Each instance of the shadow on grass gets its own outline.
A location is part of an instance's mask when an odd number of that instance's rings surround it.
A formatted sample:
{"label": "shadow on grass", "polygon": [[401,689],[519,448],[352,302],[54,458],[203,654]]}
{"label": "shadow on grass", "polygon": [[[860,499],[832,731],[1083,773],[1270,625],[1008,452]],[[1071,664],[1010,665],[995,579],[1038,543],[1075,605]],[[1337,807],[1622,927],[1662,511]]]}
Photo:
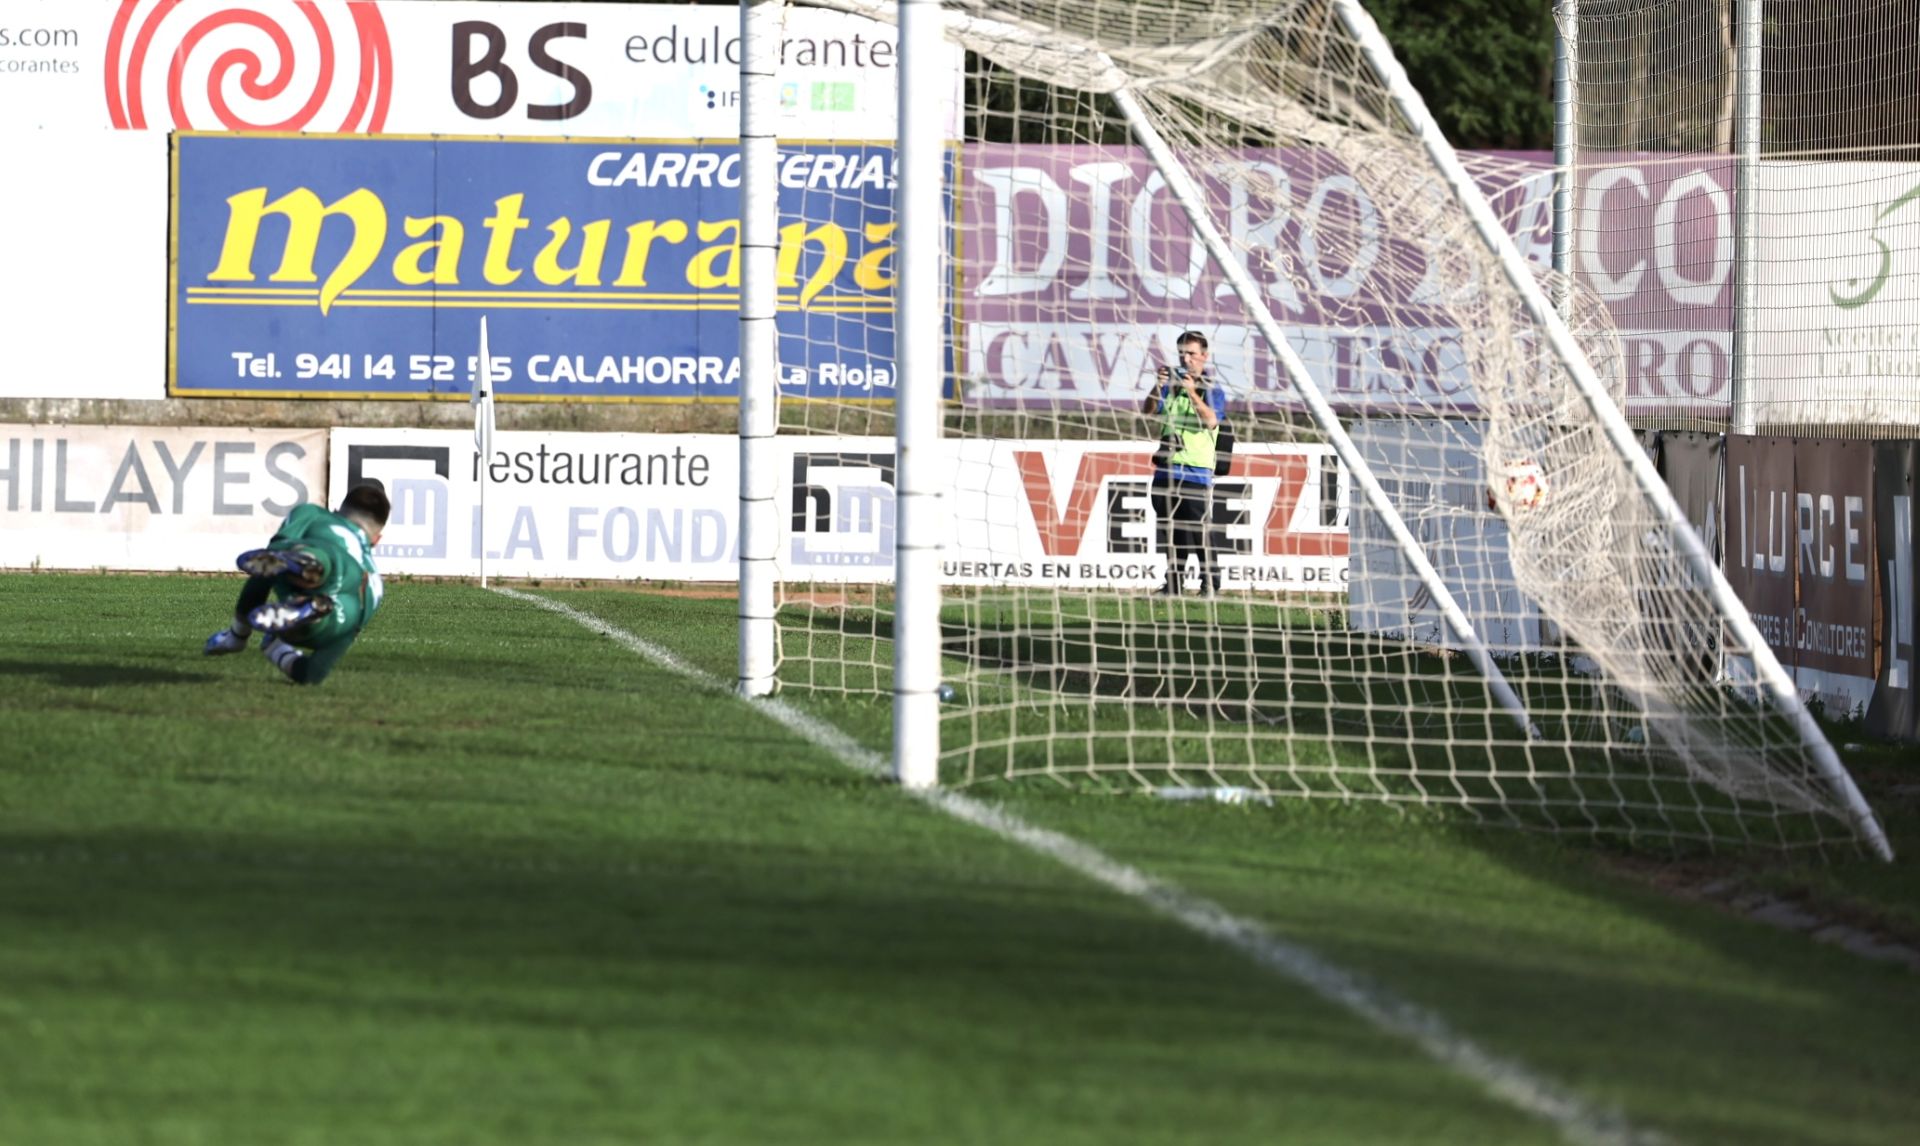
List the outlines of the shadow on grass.
{"label": "shadow on grass", "polygon": [[[1245,785],[1270,793],[1424,805],[1451,819],[1584,835],[1669,854],[1752,845],[1794,848],[1833,839],[1835,828],[1812,809],[1784,813],[1767,801],[1729,796],[1648,736],[1628,743],[1629,716],[1608,690],[1549,655],[1501,658],[1502,670],[1543,735],[1533,739],[1466,658],[1443,649],[1345,629],[1320,612],[1250,607],[1236,602],[1056,601],[1040,604],[960,601],[943,613],[942,648],[957,704],[967,709],[966,743],[947,746],[955,782],[1037,775],[1073,786]],[[807,644],[808,680],[790,683],[883,695],[889,691],[891,618],[868,611],[818,610],[788,616],[788,632]]]}
{"label": "shadow on grass", "polygon": [[[1427,1107],[1430,1088],[1401,1070],[1370,1081],[1382,1045],[1354,1037],[1350,1018],[1274,981],[1249,978],[1235,956],[1060,873],[1000,885],[889,828],[820,847],[801,823],[744,847],[691,830],[603,843],[417,841],[397,831],[344,841],[330,833],[104,831],[83,837],[12,832],[0,845],[0,919],[34,926],[0,961],[9,984],[60,1032],[38,1050],[127,1045],[158,1029],[218,1066],[225,1088],[202,1098],[226,1110],[253,1080],[259,1046],[299,1045],[299,1057],[356,1098],[312,1113],[332,1125],[371,1100],[457,1107],[457,1086],[476,1069],[521,1097],[556,1141],[592,1139],[573,1099],[551,1081],[614,1057],[616,1077],[648,1077],[688,1061],[725,1065],[706,1107],[732,1106],[725,1096],[761,1071],[817,1087],[820,1056],[851,1049],[835,1070],[875,1069],[874,1084],[851,1091],[849,1117],[900,1081],[891,1064],[907,1061],[912,1084],[953,1077],[954,1064],[1033,1059],[1022,1071],[1054,1070],[1079,1054],[1107,1067],[1088,1100],[1111,1104],[1112,1070],[1176,1105],[1243,1089],[1258,1100],[1279,1078],[1322,1088],[1330,1055],[1353,1101]],[[358,1065],[368,1053],[397,1055],[424,1046],[445,1068],[388,1078]],[[1296,1061],[1268,1052],[1260,1073],[1229,1084],[1250,1046],[1320,1048]],[[793,1140],[739,1113],[727,1140]],[[1141,1141],[1175,1141],[1181,1118],[1171,1114]],[[1018,1142],[1018,1115],[988,1137]],[[377,1009],[379,1038],[350,1017]],[[59,1081],[77,1092],[108,1072]],[[1053,1118],[1031,1102],[1015,1103],[1025,1117]],[[55,1083],[19,1087],[45,1101]],[[1108,1032],[1089,1049],[1084,1031]],[[1030,1140],[1060,1140],[1061,1126]]]}
{"label": "shadow on grass", "polygon": [[213,673],[193,672],[113,661],[61,662],[36,662],[0,659],[0,677],[19,676],[37,677],[56,687],[88,689],[134,685],[200,683],[218,679]]}
{"label": "shadow on grass", "polygon": [[[1114,617],[1042,615],[1010,616],[1000,609],[974,610],[965,604],[949,611],[942,625],[942,654],[981,691],[992,696],[996,679],[1013,692],[1211,709],[1223,719],[1272,724],[1290,720],[1300,732],[1327,732],[1340,722],[1375,736],[1405,735],[1409,711],[1427,708],[1474,710],[1490,705],[1488,690],[1478,676],[1460,673],[1457,661],[1398,642],[1324,628],[1254,627],[1254,610],[1229,605],[1185,611],[1148,605]],[[808,610],[793,616],[805,629],[816,659],[837,654],[841,662],[885,666],[891,656],[878,656],[876,646],[892,640],[892,618],[867,610]],[[1346,666],[1335,684],[1317,670],[1332,660]],[[1314,664],[1313,674],[1288,673],[1287,664]]]}

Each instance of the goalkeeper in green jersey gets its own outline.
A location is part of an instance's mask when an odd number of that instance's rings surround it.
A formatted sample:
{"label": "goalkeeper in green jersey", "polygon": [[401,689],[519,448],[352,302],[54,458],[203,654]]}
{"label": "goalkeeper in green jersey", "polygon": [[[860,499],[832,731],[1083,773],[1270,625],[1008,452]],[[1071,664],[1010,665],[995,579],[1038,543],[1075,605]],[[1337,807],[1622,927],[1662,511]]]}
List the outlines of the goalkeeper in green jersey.
{"label": "goalkeeper in green jersey", "polygon": [[236,602],[234,622],[206,639],[205,655],[223,655],[243,651],[253,630],[267,634],[262,652],[287,678],[298,684],[319,684],[326,678],[380,605],[383,588],[372,553],[388,517],[391,504],[382,486],[364,483],[350,490],[335,513],[318,505],[302,504],[290,512],[266,547],[241,553],[236,563],[249,577]]}

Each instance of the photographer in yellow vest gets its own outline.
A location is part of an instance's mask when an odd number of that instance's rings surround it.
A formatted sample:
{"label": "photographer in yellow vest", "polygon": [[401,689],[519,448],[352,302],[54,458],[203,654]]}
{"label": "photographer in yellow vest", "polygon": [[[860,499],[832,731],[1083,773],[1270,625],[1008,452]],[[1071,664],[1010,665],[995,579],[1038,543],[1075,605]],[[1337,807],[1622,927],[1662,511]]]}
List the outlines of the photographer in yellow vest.
{"label": "photographer in yellow vest", "polygon": [[1169,561],[1166,581],[1155,593],[1170,596],[1181,594],[1188,557],[1197,555],[1200,562],[1200,593],[1211,594],[1219,589],[1219,571],[1212,555],[1209,524],[1216,462],[1216,437],[1226,410],[1226,393],[1208,373],[1210,353],[1208,340],[1198,331],[1184,331],[1177,340],[1178,366],[1163,365],[1157,370],[1156,385],[1143,402],[1142,414],[1157,419],[1162,448],[1155,456],[1152,498],[1164,551]]}

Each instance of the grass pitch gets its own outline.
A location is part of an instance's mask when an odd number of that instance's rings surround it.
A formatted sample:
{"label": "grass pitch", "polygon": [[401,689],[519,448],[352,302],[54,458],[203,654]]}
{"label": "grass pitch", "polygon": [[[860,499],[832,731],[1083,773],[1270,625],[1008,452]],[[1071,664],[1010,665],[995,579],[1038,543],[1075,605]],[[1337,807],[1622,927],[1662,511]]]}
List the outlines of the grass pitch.
{"label": "grass pitch", "polygon": [[[749,709],[556,616],[466,585],[394,584],[380,616],[323,689],[288,687],[256,653],[208,661],[197,650],[231,605],[236,579],[0,574],[0,1144],[869,1143],[1533,1143],[1561,1136],[1409,1045],[1130,900],[859,775]],[[1674,1142],[1901,1143],[1920,1121],[1909,1077],[1920,1039],[1920,977],[1618,877],[1598,850],[1368,807],[1178,805],[1004,784],[975,792],[1206,897],[1438,1014],[1465,1035]],[[734,605],[597,589],[563,598],[724,678],[733,674]],[[1876,799],[1905,858],[1892,869],[1852,860],[1813,869],[1740,859],[1745,878],[1810,888],[1897,922],[1914,917],[1912,809]],[[875,701],[789,693],[794,702],[869,739],[886,723]],[[1888,787],[1916,779],[1890,758]]]}

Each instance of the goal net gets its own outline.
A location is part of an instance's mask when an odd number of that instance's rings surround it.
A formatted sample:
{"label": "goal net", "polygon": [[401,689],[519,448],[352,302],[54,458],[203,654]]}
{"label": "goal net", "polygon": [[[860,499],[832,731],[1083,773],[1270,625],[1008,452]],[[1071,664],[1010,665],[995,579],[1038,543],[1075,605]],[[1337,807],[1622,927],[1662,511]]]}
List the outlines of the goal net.
{"label": "goal net", "polygon": [[1920,40],[1912,33],[1920,3],[1807,4],[1734,0],[1557,0],[1558,24],[1574,55],[1572,216],[1576,267],[1616,314],[1629,364],[1628,408],[1638,424],[1698,430],[1789,433],[1802,437],[1911,437],[1920,433],[1920,262],[1895,255],[1920,245]]}
{"label": "goal net", "polygon": [[[1549,281],[1551,169],[1536,157],[1456,156],[1436,135],[1358,4],[1337,0],[1167,0],[1159,3],[949,3],[947,37],[964,52],[963,98],[944,172],[945,377],[906,377],[901,386],[944,386],[939,441],[899,445],[941,457],[939,783],[1035,778],[1124,792],[1405,802],[1520,826],[1674,843],[1881,844],[1870,814],[1678,513],[1620,414],[1627,370],[1609,307],[1579,278]],[[881,576],[828,576],[791,564],[781,567],[781,685],[883,697],[893,686],[895,592]],[[844,499],[841,489],[887,485],[895,447],[889,405],[817,398],[782,404],[782,431],[824,462],[794,476],[792,555],[810,544],[878,550],[892,504]],[[938,68],[905,59],[902,83],[943,84]],[[838,0],[832,6],[888,20],[894,5]],[[782,363],[823,349],[782,339]]]}

